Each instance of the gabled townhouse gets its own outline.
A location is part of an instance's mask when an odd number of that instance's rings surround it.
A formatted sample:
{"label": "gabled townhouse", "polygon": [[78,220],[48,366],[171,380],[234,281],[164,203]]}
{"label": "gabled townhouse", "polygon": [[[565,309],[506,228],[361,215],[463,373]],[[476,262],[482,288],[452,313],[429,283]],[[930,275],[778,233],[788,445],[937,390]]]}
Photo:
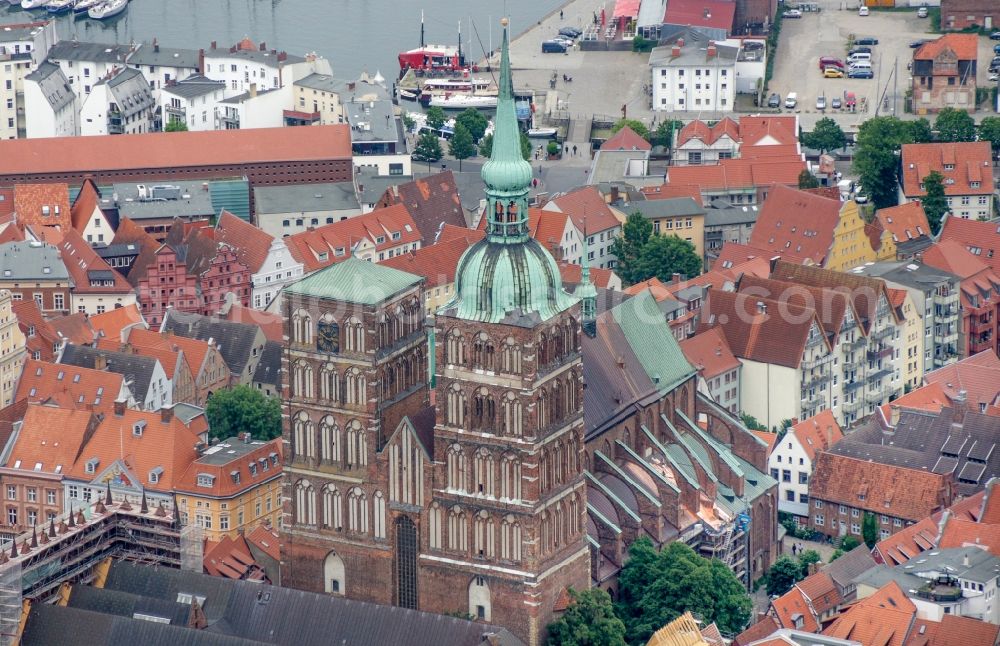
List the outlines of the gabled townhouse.
{"label": "gabled townhouse", "polygon": [[206,540],[213,541],[226,537],[233,538],[261,525],[280,527],[281,503],[281,479],[283,468],[281,440],[259,441],[245,436],[225,439],[207,449],[190,464],[174,483],[178,507],[183,522],[201,527]]}
{"label": "gabled townhouse", "polygon": [[70,294],[70,308],[74,313],[99,314],[109,310],[136,304],[136,295],[132,287],[122,275],[112,269],[92,248],[74,228],[59,230],[45,227],[41,236],[44,241],[57,247],[72,282],[72,288]]}
{"label": "gabled townhouse", "polygon": [[215,240],[228,245],[235,252],[238,259],[250,270],[253,287],[252,298],[252,308],[257,309],[265,309],[279,296],[282,288],[286,285],[303,276],[303,263],[295,259],[282,239],[271,235],[227,211],[223,210],[219,216],[215,231]]}
{"label": "gabled townhouse", "polygon": [[189,273],[181,255],[170,244],[162,244],[149,256],[142,254],[137,258],[128,275],[128,281],[135,289],[144,319],[152,326],[158,325],[168,311],[199,312],[203,309],[198,289],[198,278]]}
{"label": "gabled townhouse", "polygon": [[960,356],[971,356],[986,350],[998,351],[1000,347],[1000,336],[997,332],[997,327],[1000,322],[1000,276],[992,270],[990,266],[971,253],[965,246],[954,240],[947,240],[930,245],[922,254],[922,260],[929,265],[956,275],[961,279],[959,308],[961,320],[958,348]]}
{"label": "gabled townhouse", "polygon": [[254,187],[254,220],[257,226],[270,235],[277,237],[288,236],[321,226],[327,225],[359,215],[362,211],[352,182],[267,186]]}
{"label": "gabled townhouse", "polygon": [[142,316],[139,305],[132,305],[107,311],[103,313],[89,316],[88,323],[95,338],[120,338],[130,329],[136,327],[143,329],[150,328]]}
{"label": "gabled townhouse", "polygon": [[787,252],[810,259],[813,264],[835,271],[846,271],[872,261],[895,258],[894,248],[890,250],[891,240],[884,232],[874,233],[862,217],[856,203],[852,199],[845,202],[812,193],[776,185],[764,202],[750,238],[750,245],[767,250],[777,255]]}
{"label": "gabled townhouse", "polygon": [[[708,289],[706,306],[709,317],[701,322],[704,327],[721,327],[733,353],[741,362],[741,400],[744,412],[755,417],[768,428],[776,427],[788,419],[803,419],[832,406],[832,394],[827,386],[832,380],[834,351],[814,308],[763,297],[753,297],[716,289]],[[780,311],[789,312],[787,316],[773,314]]]}
{"label": "gabled townhouse", "polygon": [[25,121],[25,132],[27,138],[71,137],[79,134],[78,97],[68,77],[58,65],[45,61],[23,78]]}
{"label": "gabled townhouse", "polygon": [[17,382],[27,355],[26,346],[26,338],[19,326],[19,321],[13,306],[12,294],[4,288],[0,293],[0,402],[7,406],[13,403]]}
{"label": "gabled townhouse", "polygon": [[70,208],[72,228],[84,238],[89,245],[108,245],[116,234],[111,220],[104,213],[101,208],[101,194],[93,180],[88,178],[81,184],[80,189]]}
{"label": "gabled townhouse", "polygon": [[126,498],[133,504],[145,497],[148,505],[170,507],[173,503],[174,485],[198,456],[198,450],[208,444],[208,423],[203,413],[184,419],[171,407],[150,411],[129,409],[118,403],[112,412],[103,418],[92,433],[85,436],[78,445],[73,461],[64,467],[63,489],[64,513],[97,500],[121,501]]}
{"label": "gabled townhouse", "polygon": [[68,184],[58,182],[49,184],[33,183],[20,183],[14,185],[14,211],[17,224],[22,230],[26,227],[38,228],[47,227],[59,227],[63,229],[72,227],[71,208],[69,202]]}
{"label": "gabled townhouse", "polygon": [[138,327],[132,327],[123,331],[120,338],[121,342],[131,347],[141,347],[183,353],[183,357],[193,378],[195,393],[190,403],[204,407],[209,397],[214,393],[231,385],[230,372],[220,351],[215,339],[201,340],[173,334],[162,334],[154,330],[149,330]]}
{"label": "gabled townhouse", "polygon": [[415,223],[426,245],[439,241],[439,235],[446,226],[464,229],[471,226],[467,220],[453,172],[449,169],[422,178],[400,183],[393,182],[382,194],[375,208],[382,208],[397,204],[403,204]]}
{"label": "gabled townhouse", "polygon": [[798,139],[798,117],[794,115],[769,116],[765,115],[742,115],[737,121],[727,116],[710,126],[699,119],[690,121],[674,133],[672,165],[710,165],[719,163],[724,160],[742,157],[741,150],[745,148],[747,155],[760,155],[765,149],[785,155],[800,155],[801,151]]}
{"label": "gabled townhouse", "polygon": [[[845,427],[874,412],[877,406],[899,396],[903,390],[901,366],[905,350],[905,324],[892,304],[885,283],[877,279],[780,261],[774,263],[770,278],[821,292],[813,292],[815,301],[823,313],[822,323],[827,327],[828,338],[836,339],[832,379],[830,383],[834,399],[832,406],[839,422]],[[836,295],[844,296],[842,317],[837,313],[840,307]]]}
{"label": "gabled townhouse", "polygon": [[728,112],[733,110],[735,102],[735,69],[739,46],[724,42],[716,42],[701,32],[691,29],[686,29],[670,36],[665,45],[654,48],[649,58],[651,73],[652,105],[654,110],[674,112],[696,112],[705,111]]}
{"label": "gabled townhouse", "polygon": [[938,386],[942,395],[957,408],[964,403],[968,410],[977,410],[982,413],[997,414],[994,408],[1000,405],[1000,359],[994,351],[984,351],[928,373],[924,377],[925,384]]}
{"label": "gabled townhouse", "polygon": [[833,538],[851,535],[861,541],[863,519],[867,513],[876,517],[882,539],[950,505],[955,497],[952,482],[948,475],[930,472],[923,469],[892,465],[822,451],[817,454],[810,483],[809,528]]}
{"label": "gabled townhouse", "polygon": [[576,236],[582,241],[585,235],[587,239],[587,257],[583,257],[582,247],[576,256],[563,257],[573,264],[585,264],[603,269],[613,269],[617,260],[611,250],[612,242],[620,235],[624,214],[616,215],[616,211],[608,205],[603,196],[595,186],[584,186],[552,198],[542,207],[542,211],[553,211],[567,214],[570,223],[576,230]]}
{"label": "gabled townhouse", "polygon": [[70,293],[73,286],[70,276],[57,248],[49,244],[31,241],[0,244],[0,288],[10,290],[13,300],[31,299],[38,303],[43,314],[54,315],[69,313],[70,308]]}
{"label": "gabled townhouse", "polygon": [[225,81],[228,90],[234,93],[239,93],[248,91],[252,82],[259,89],[277,89],[286,84],[290,86],[296,81],[313,73],[332,75],[330,62],[312,53],[304,57],[289,54],[283,51],[268,50],[264,42],[257,44],[245,37],[231,48],[219,47],[214,40],[209,49],[204,50],[204,68],[201,72],[211,79]]}
{"label": "gabled townhouse", "polygon": [[55,21],[42,20],[30,22],[6,24],[0,38],[0,139],[26,138],[26,129],[24,91],[24,78],[38,67],[52,43],[58,38],[55,29]]}
{"label": "gabled townhouse", "polygon": [[966,219],[946,214],[942,221],[942,226],[938,236],[939,241],[951,240],[960,243],[973,255],[983,262],[990,266],[994,273],[1000,274],[1000,223]]}
{"label": "gabled townhouse", "polygon": [[680,347],[685,357],[697,370],[710,396],[732,414],[737,415],[742,411],[740,395],[741,363],[732,352],[726,339],[720,328],[713,328],[680,341]]}
{"label": "gabled townhouse", "polygon": [[918,311],[912,297],[906,289],[887,288],[890,305],[896,310],[896,319],[902,323],[901,330],[901,343],[899,347],[901,355],[899,364],[904,393],[920,386],[923,375],[924,337],[924,329],[922,313]]}
{"label": "gabled townhouse", "polygon": [[912,300],[915,313],[920,317],[923,330],[921,375],[956,361],[959,355],[959,333],[961,328],[960,305],[960,278],[954,274],[927,264],[918,258],[900,262],[878,262],[853,269],[852,273],[879,278],[891,289],[905,289]]}
{"label": "gabled townhouse", "polygon": [[807,166],[801,153],[769,157],[723,159],[716,165],[684,166],[668,166],[666,179],[668,184],[686,187],[694,186],[699,190],[703,205],[709,205],[714,199],[723,199],[735,205],[760,204],[765,201],[770,191],[777,185],[797,189],[799,175]]}
{"label": "gabled townhouse", "polygon": [[111,411],[113,402],[121,401],[131,408],[137,404],[131,388],[124,375],[113,372],[36,360],[29,358],[25,363],[17,385],[15,401],[53,405],[63,408],[76,408],[104,414]]}
{"label": "gabled townhouse", "polygon": [[888,232],[896,248],[896,259],[905,259],[912,258],[932,243],[930,227],[925,213],[921,204],[914,201],[901,204],[897,206],[876,210],[876,217],[884,230]]}
{"label": "gabled townhouse", "polygon": [[136,134],[152,132],[158,128],[154,119],[156,105],[148,82],[142,72],[130,67],[114,67],[97,81],[83,100],[80,110],[80,134],[85,136],[92,135]]}
{"label": "gabled townhouse", "polygon": [[159,96],[159,106],[162,113],[163,127],[165,128],[171,123],[183,123],[189,131],[216,130],[216,118],[220,104],[226,98],[226,86],[223,81],[210,79],[201,74],[195,73],[176,82],[168,83],[158,90]]}
{"label": "gabled townhouse", "polygon": [[700,258],[705,254],[705,223],[707,211],[698,200],[686,197],[677,197],[633,202],[629,206],[629,213],[640,213],[652,222],[654,235],[673,235],[691,242]]}
{"label": "gabled townhouse", "polygon": [[[80,41],[75,40],[62,40],[54,44],[48,51],[47,61],[58,66],[66,77],[69,84],[79,98],[81,104],[88,97],[96,83],[107,76],[113,70],[124,66],[127,59],[134,49],[134,45],[120,45]],[[79,105],[75,108],[79,110]]]}
{"label": "gabled townhouse", "polygon": [[157,360],[162,367],[171,389],[171,401],[175,403],[185,403],[197,405],[197,396],[195,384],[191,369],[182,350],[176,347],[156,345],[148,345],[137,342],[120,342],[116,339],[110,338],[102,338],[97,340],[96,349],[131,354]]}
{"label": "gabled townhouse", "polygon": [[[0,465],[0,486],[3,492],[3,512],[0,516],[0,536],[8,540],[25,529],[50,523],[65,511],[63,481],[75,458],[75,454],[87,435],[94,432],[100,422],[100,415],[91,410],[29,404],[3,447],[3,461]],[[59,429],[58,441],[53,441],[53,429]]]}
{"label": "gabled townhouse", "polygon": [[41,311],[33,300],[20,300],[12,303],[13,312],[17,320],[18,326],[25,339],[26,357],[37,360],[53,361],[64,341],[53,326],[43,317]]}
{"label": "gabled townhouse", "polygon": [[154,98],[158,103],[163,89],[175,83],[200,72],[201,60],[200,50],[165,47],[160,46],[155,37],[152,42],[138,44],[127,57],[126,65],[142,72],[148,81]]}
{"label": "gabled townhouse", "polygon": [[161,362],[156,358],[72,344],[66,344],[59,358],[59,364],[69,366],[112,372],[123,376],[135,398],[138,407],[148,411],[155,411],[172,405],[173,386]]}
{"label": "gabled townhouse", "polygon": [[976,110],[978,42],[977,34],[965,33],[959,34],[951,33],[925,43],[914,50],[912,64],[912,112],[919,114],[935,113],[944,108],[954,108],[971,112]]}
{"label": "gabled townhouse", "polygon": [[196,279],[196,288],[200,303],[200,313],[209,316],[217,314],[226,301],[227,294],[233,294],[236,300],[245,306],[250,304],[252,287],[250,269],[239,260],[235,251],[228,244],[216,242],[211,228],[185,224],[179,220],[174,220],[165,242],[182,257],[185,271]]}
{"label": "gabled townhouse", "polygon": [[217,318],[179,312],[171,309],[160,324],[160,332],[204,341],[214,340],[230,372],[230,384],[250,384],[265,347],[267,340],[259,325],[228,321]]}
{"label": "gabled townhouse", "polygon": [[312,272],[353,257],[376,263],[418,249],[422,243],[422,236],[404,204],[396,204],[385,208],[377,209],[369,213],[290,236],[284,240],[291,254],[304,268],[305,272]]}
{"label": "gabled townhouse", "polygon": [[901,150],[900,201],[918,201],[926,194],[924,180],[934,170],[943,176],[946,199],[951,214],[962,219],[990,219],[993,215],[993,196],[995,188],[992,170],[992,151],[988,141],[973,142],[943,142],[920,144],[904,144]]}
{"label": "gabled townhouse", "polygon": [[843,433],[831,410],[826,410],[812,417],[793,424],[776,444],[769,457],[768,464],[772,478],[778,481],[779,491],[778,508],[780,512],[792,514],[798,524],[806,525],[809,517],[809,488],[817,453],[828,449],[843,438]]}
{"label": "gabled townhouse", "polygon": [[151,262],[160,246],[159,242],[154,238],[142,227],[127,217],[122,217],[119,222],[110,244],[106,247],[97,247],[96,251],[117,271],[128,278],[130,283],[134,285],[130,276],[132,269],[138,261],[140,267],[145,267]]}
{"label": "gabled townhouse", "polygon": [[282,391],[282,370],[283,344],[277,341],[267,340],[262,351],[251,380],[251,387],[261,392],[268,397],[278,397]]}

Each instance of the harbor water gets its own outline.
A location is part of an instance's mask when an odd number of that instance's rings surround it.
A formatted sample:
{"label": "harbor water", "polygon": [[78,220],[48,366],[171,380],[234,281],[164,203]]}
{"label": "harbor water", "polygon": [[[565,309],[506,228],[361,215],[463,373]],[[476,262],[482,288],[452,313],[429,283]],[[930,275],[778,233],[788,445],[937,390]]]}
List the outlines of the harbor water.
{"label": "harbor water", "polygon": [[[458,40],[458,22],[462,22],[462,46],[469,59],[478,60],[492,47],[499,47],[499,16],[506,6],[514,34],[524,32],[562,4],[566,0],[465,0],[459,3],[452,0],[132,0],[122,14],[102,22],[66,14],[56,17],[59,38],[110,43],[151,42],[155,37],[163,47],[208,48],[213,40],[221,47],[229,47],[246,36],[271,48],[298,54],[313,52],[330,59],[336,77],[352,78],[364,71],[379,71],[390,80],[398,74],[397,53],[419,47],[421,11],[424,15],[427,43],[454,45]],[[0,0],[0,23],[18,23],[50,17],[44,10],[26,11]]]}

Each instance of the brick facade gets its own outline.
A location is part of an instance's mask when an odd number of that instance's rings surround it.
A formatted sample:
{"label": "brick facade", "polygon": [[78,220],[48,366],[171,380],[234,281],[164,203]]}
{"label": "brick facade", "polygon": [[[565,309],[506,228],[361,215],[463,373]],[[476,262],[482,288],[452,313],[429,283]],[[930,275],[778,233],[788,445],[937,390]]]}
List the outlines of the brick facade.
{"label": "brick facade", "polygon": [[941,0],[941,26],[943,30],[961,30],[968,27],[977,26],[989,29],[995,29],[1000,28],[1000,5],[994,0]]}
{"label": "brick facade", "polygon": [[168,246],[164,245],[157,251],[155,259],[148,267],[146,276],[138,281],[137,295],[141,305],[143,317],[151,327],[159,326],[167,309],[172,308],[182,312],[198,313],[200,309],[200,301],[197,291],[197,278],[188,274],[184,263],[178,260],[176,252]]}
{"label": "brick facade", "polygon": [[221,244],[218,249],[207,270],[203,272],[199,278],[199,285],[202,301],[202,309],[201,313],[207,316],[216,316],[226,302],[226,294],[233,293],[236,297],[236,302],[245,307],[249,307],[252,288],[251,273],[248,267],[239,260],[235,252],[229,245]]}

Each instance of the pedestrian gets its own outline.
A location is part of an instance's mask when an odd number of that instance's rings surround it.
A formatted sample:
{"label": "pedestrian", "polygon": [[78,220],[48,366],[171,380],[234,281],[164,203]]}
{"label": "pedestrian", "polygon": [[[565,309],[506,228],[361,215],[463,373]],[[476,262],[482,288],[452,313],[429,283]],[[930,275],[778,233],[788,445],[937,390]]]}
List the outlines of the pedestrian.
{"label": "pedestrian", "polygon": [[793,543],[792,546],[792,552],[793,556],[796,555],[797,545],[798,544]]}
{"label": "pedestrian", "polygon": [[561,21],[563,18],[563,10],[560,10],[559,16]]}
{"label": "pedestrian", "polygon": [[577,154],[577,146],[575,145],[574,144],[572,148],[573,152],[573,155],[576,156]]}

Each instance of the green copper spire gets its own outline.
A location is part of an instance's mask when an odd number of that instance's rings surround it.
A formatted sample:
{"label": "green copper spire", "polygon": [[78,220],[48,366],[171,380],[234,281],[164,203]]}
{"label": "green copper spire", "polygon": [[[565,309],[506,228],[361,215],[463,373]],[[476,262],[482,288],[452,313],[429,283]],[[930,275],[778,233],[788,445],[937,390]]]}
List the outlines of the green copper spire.
{"label": "green copper spire", "polygon": [[521,150],[521,134],[517,121],[509,56],[509,44],[506,17],[501,21],[504,28],[502,40],[499,91],[491,156],[481,170],[481,176],[486,186],[488,223],[487,230],[488,237],[495,242],[508,243],[525,241],[528,237],[528,198],[532,177],[532,166],[523,158]]}
{"label": "green copper spire", "polygon": [[521,135],[516,116],[510,67],[507,22],[504,18],[499,93],[491,158],[484,166],[481,173],[487,199],[487,236],[468,249],[460,260],[456,272],[456,293],[454,299],[441,309],[442,314],[468,320],[529,326],[554,317],[577,303],[577,298],[564,291],[558,266],[550,253],[529,235],[528,198],[533,171],[521,153]]}

